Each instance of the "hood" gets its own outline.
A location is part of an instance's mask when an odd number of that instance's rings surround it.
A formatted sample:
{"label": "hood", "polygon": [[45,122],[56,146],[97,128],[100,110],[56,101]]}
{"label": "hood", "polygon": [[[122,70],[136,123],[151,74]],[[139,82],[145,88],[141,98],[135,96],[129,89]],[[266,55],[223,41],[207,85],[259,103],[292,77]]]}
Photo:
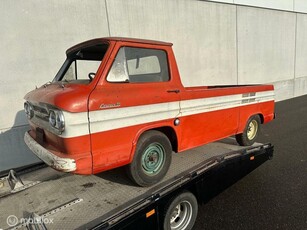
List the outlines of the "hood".
{"label": "hood", "polygon": [[70,112],[86,112],[87,110],[88,98],[92,89],[88,85],[78,84],[73,84],[61,82],[55,82],[53,83],[48,83],[30,92],[25,95],[24,99],[32,103],[37,104],[43,103],[47,104],[52,105],[60,109]]}

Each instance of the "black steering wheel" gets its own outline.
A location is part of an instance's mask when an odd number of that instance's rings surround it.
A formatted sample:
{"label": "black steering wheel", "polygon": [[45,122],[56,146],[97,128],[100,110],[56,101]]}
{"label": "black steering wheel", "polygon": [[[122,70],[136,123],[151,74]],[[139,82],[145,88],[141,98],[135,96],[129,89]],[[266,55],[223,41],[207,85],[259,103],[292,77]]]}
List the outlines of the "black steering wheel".
{"label": "black steering wheel", "polygon": [[94,72],[90,72],[88,75],[88,76],[90,80],[91,82],[95,76],[95,73]]}

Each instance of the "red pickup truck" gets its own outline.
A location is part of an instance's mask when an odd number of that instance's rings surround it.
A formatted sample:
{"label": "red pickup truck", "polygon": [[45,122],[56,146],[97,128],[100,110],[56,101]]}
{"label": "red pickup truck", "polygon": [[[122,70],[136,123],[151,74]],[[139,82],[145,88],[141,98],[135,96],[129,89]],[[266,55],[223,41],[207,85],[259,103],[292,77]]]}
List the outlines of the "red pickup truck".
{"label": "red pickup truck", "polygon": [[86,41],[67,50],[67,58],[52,82],[46,84],[28,93],[25,97],[25,109],[31,128],[25,135],[25,141],[29,148],[41,159],[50,166],[58,170],[80,174],[92,174],[126,165],[127,171],[133,181],[142,186],[149,186],[161,180],[167,172],[171,162],[172,152],[180,152],[233,135],[240,145],[250,145],[254,143],[261,125],[274,119],[274,89],[272,85],[249,85],[186,87],[182,85],[171,43],[147,40],[109,37]]}

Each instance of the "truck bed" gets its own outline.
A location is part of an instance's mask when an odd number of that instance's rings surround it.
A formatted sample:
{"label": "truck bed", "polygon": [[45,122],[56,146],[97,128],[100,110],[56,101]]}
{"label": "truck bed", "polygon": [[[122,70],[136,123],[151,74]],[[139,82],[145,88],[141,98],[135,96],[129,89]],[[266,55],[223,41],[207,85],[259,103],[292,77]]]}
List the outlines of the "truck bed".
{"label": "truck bed", "polygon": [[[145,205],[153,199],[158,192],[160,195],[177,186],[189,179],[189,175],[196,169],[202,169],[203,171],[219,163],[221,159],[234,157],[242,154],[247,151],[254,151],[258,148],[263,148],[263,145],[258,143],[251,147],[242,147],[238,146],[233,138],[228,138],[223,140],[202,146],[185,152],[174,154],[170,169],[165,178],[159,183],[151,187],[139,187],[133,184],[126,176],[123,168],[113,170],[94,175],[86,176],[58,172],[48,167],[44,167],[20,174],[21,179],[25,185],[32,183],[36,185],[15,193],[5,193],[8,189],[4,182],[0,188],[0,228],[6,229],[11,227],[7,224],[7,219],[10,215],[14,215],[19,219],[28,217],[33,213],[39,216],[47,218],[53,222],[45,225],[49,229],[74,229],[105,222],[109,225],[128,215],[135,210]],[[19,229],[26,229],[25,224],[21,223],[17,225]]]}

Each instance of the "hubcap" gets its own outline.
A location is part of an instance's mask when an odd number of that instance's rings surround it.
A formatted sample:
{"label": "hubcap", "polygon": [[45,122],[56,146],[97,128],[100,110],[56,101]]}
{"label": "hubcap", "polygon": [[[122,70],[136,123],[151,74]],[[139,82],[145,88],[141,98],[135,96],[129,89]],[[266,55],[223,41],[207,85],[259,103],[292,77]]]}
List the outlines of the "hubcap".
{"label": "hubcap", "polygon": [[257,133],[258,129],[258,122],[255,120],[253,120],[249,123],[247,131],[247,136],[249,140],[250,140],[254,139]]}
{"label": "hubcap", "polygon": [[145,173],[150,175],[154,175],[158,173],[161,169],[164,163],[165,159],[165,151],[163,147],[160,143],[152,143],[146,148],[142,156],[142,166]]}
{"label": "hubcap", "polygon": [[171,229],[176,230],[181,230],[186,229],[186,228],[190,222],[192,217],[192,205],[187,201],[183,201],[175,207],[172,213],[170,220],[170,225]]}

